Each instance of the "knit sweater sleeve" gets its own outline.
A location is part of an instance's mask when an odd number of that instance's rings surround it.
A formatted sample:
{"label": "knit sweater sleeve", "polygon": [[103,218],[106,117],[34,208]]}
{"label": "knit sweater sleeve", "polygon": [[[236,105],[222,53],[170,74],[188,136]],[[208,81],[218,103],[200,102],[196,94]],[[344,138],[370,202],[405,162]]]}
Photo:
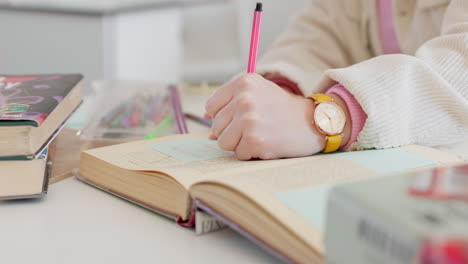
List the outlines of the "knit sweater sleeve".
{"label": "knit sweater sleeve", "polygon": [[318,90],[326,89],[335,83],[339,83],[346,87],[354,96],[368,116],[354,148],[386,148],[409,144],[438,145],[455,143],[466,138],[468,129],[468,0],[452,0],[446,12],[440,36],[428,41],[419,48],[414,56],[410,56],[398,54],[380,56],[346,68],[336,69],[326,71],[325,77],[318,86]]}

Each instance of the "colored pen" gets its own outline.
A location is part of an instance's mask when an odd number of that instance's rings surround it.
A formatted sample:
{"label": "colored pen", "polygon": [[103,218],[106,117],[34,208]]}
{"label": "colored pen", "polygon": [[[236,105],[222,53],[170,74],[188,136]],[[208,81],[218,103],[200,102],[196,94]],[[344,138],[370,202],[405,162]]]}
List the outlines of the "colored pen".
{"label": "colored pen", "polygon": [[258,54],[258,50],[260,34],[261,25],[262,13],[263,12],[262,8],[262,4],[261,2],[257,2],[253,17],[252,30],[249,56],[247,73],[255,73],[256,71],[257,58]]}
{"label": "colored pen", "polygon": [[212,127],[212,120],[209,120],[195,115],[188,113],[186,113],[184,114],[186,118],[196,122],[200,124],[208,127]]}
{"label": "colored pen", "polygon": [[175,119],[177,124],[178,129],[180,134],[184,134],[188,133],[186,122],[184,117],[179,94],[177,86],[173,85],[169,85],[169,89],[171,97],[171,102],[173,107]]}

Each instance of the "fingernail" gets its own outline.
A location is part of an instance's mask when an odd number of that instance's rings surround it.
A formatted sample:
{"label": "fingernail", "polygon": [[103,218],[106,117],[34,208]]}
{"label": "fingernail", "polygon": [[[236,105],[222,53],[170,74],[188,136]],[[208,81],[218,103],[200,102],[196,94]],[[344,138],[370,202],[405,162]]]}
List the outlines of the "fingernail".
{"label": "fingernail", "polygon": [[217,137],[211,132],[209,136],[209,139],[216,140],[217,140]]}
{"label": "fingernail", "polygon": [[213,118],[207,113],[205,113],[204,116],[205,119],[207,119],[211,120]]}

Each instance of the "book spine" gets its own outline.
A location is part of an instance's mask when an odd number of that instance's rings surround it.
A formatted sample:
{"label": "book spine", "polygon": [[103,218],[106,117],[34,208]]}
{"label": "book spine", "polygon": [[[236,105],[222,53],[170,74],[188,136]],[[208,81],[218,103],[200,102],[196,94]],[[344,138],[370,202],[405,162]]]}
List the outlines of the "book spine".
{"label": "book spine", "polygon": [[391,220],[381,212],[368,207],[366,203],[360,202],[341,191],[336,189],[331,192],[328,203],[327,218],[327,224],[325,236],[326,255],[328,263],[335,264],[403,264],[420,263],[420,253],[423,247],[423,240],[417,236],[416,232],[409,230],[403,225]]}

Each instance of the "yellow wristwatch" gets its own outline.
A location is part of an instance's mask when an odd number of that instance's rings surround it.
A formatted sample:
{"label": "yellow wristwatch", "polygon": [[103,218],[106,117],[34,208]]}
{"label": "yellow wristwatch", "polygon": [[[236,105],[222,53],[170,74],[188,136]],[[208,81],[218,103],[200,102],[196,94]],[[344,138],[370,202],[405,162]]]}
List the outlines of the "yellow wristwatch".
{"label": "yellow wristwatch", "polygon": [[315,101],[314,124],[320,133],[324,134],[326,138],[326,146],[323,152],[326,153],[333,152],[339,149],[341,145],[342,140],[343,136],[342,134],[346,123],[346,117],[344,112],[341,107],[336,104],[331,97],[325,94],[313,94],[307,97]]}

